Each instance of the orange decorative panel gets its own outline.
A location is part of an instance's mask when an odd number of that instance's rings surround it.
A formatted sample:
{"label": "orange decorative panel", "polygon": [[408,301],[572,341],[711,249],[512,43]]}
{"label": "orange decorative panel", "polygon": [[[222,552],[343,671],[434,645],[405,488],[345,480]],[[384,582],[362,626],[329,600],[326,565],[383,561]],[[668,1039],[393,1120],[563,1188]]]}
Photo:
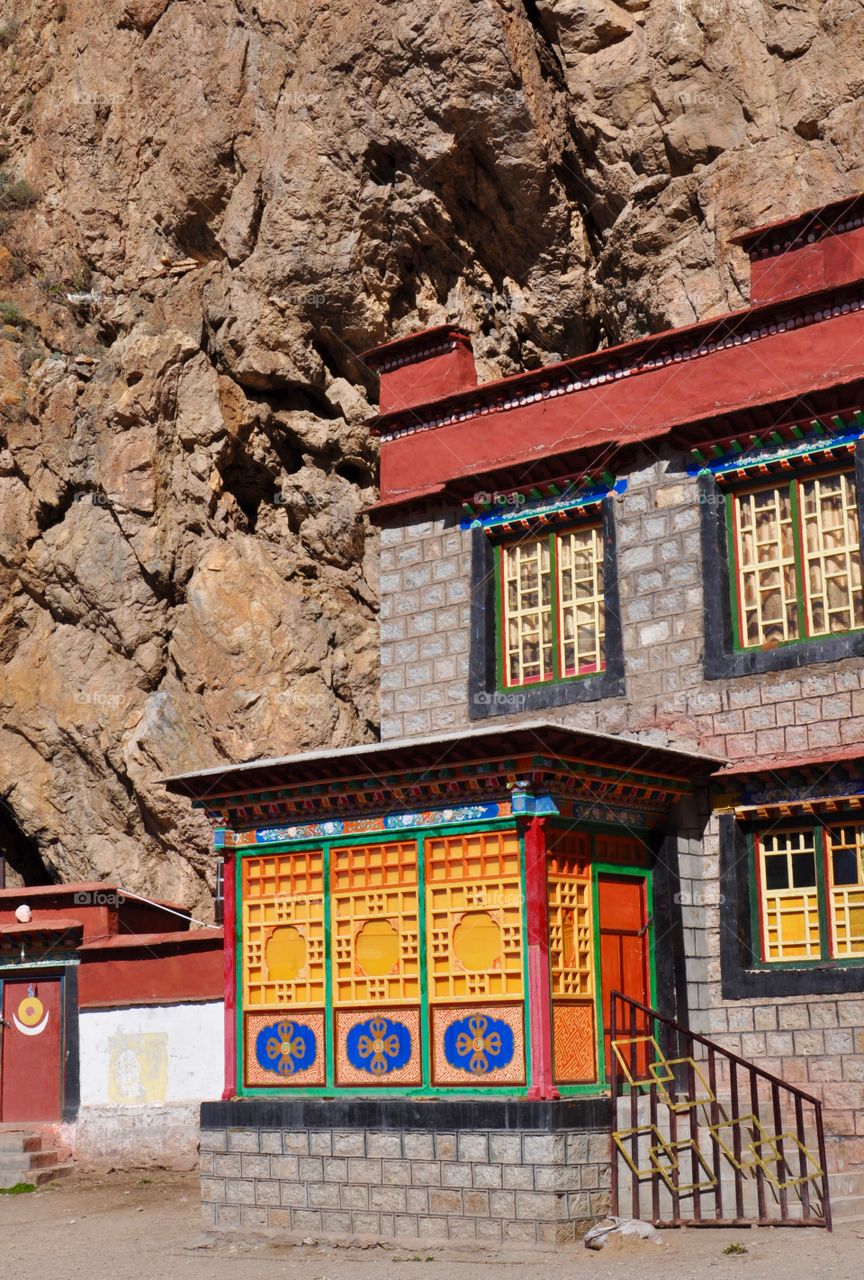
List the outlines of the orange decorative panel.
{"label": "orange decorative panel", "polygon": [[335,1079],[337,1086],[350,1086],[363,1088],[416,1086],[422,1083],[420,1008],[384,1009],[378,1006],[373,1009],[353,1009],[337,1010],[335,1014]]}
{"label": "orange decorative panel", "polygon": [[245,1085],[273,1088],[314,1086],[325,1084],[326,1060],[323,1012],[304,1012],[295,1016],[291,1011],[247,1014],[244,1021],[245,1033]]}
{"label": "orange decorative panel", "polygon": [[320,850],[242,859],[242,982],[244,1007],[281,1009],[324,1005],[325,996],[324,897],[323,854]]}
{"label": "orange decorative panel", "polygon": [[650,863],[649,852],[643,842],[631,837],[602,834],[598,833],[595,837],[595,857],[598,862],[617,863],[629,866],[646,866]]}
{"label": "orange decorative panel", "polygon": [[306,852],[242,858],[243,899],[261,898],[270,899],[286,896],[321,894],[323,890],[323,850],[314,850]]}
{"label": "orange decorative panel", "polygon": [[552,978],[552,996],[594,996],[594,934],[591,925],[591,866],[578,856],[567,855],[560,844],[547,863],[547,887],[549,910],[549,967]]}
{"label": "orange decorative panel", "polygon": [[591,1003],[555,1002],[553,1008],[554,1076],[560,1083],[576,1083],[591,1082],[597,1080],[594,1010]]}
{"label": "orange decorative panel", "polygon": [[522,890],[518,835],[514,832],[484,833],[428,840],[426,844],[427,886],[427,963],[430,1001],[477,1001],[491,998],[519,1000],[523,991]]}
{"label": "orange decorative panel", "polygon": [[411,841],[331,849],[331,921],[333,956],[333,998],[335,1006],[420,1001],[418,913],[417,844]]}
{"label": "orange decorative panel", "polygon": [[454,1007],[435,1006],[431,1011],[432,1035],[432,1082],[436,1085],[473,1087],[487,1085],[525,1084],[525,1050],[522,1005],[511,1004],[481,1006],[460,1004]]}

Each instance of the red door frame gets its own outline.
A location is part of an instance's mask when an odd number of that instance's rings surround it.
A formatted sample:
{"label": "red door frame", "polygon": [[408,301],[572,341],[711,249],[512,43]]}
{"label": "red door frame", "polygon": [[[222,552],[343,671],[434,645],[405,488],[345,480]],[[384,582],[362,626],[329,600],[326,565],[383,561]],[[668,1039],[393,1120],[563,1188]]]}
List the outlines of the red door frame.
{"label": "red door frame", "polygon": [[[0,971],[0,1017],[3,1016],[7,983],[32,983],[37,986],[49,982],[57,984],[58,993],[57,1010],[59,1022],[59,1031],[57,1095],[57,1114],[52,1120],[60,1121],[70,1118],[67,1114],[67,1094],[66,1085],[68,1049],[68,1017],[67,1000],[70,993],[67,988],[67,971],[62,969],[30,970],[9,969]],[[11,1120],[3,1111],[3,1056],[6,1050],[7,1028],[0,1023],[0,1123],[28,1123],[28,1117],[15,1117]],[[39,1122],[39,1118],[34,1116],[34,1122]]]}
{"label": "red door frame", "polygon": [[[610,1058],[609,995],[614,985],[623,993],[649,1006],[653,1001],[651,956],[652,924],[649,897],[650,874],[645,870],[613,869],[605,868],[597,873],[597,919],[600,1001],[605,1078],[608,1083],[610,1072]],[[638,938],[641,942],[642,992],[628,991],[624,979],[623,970],[617,983],[613,982],[607,987],[602,963],[603,939],[604,932],[611,936]],[[641,896],[641,923],[638,928],[604,929],[603,922],[602,887],[605,882],[638,884]]]}

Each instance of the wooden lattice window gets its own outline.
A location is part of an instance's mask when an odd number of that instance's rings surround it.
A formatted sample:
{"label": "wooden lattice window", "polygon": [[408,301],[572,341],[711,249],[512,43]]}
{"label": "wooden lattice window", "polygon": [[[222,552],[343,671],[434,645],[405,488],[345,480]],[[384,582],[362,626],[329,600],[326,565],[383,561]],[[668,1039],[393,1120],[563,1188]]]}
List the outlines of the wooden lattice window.
{"label": "wooden lattice window", "polygon": [[864,627],[864,609],[858,511],[853,472],[838,473],[800,477],[729,494],[731,549],[733,556],[738,645],[745,648],[769,648],[807,638],[843,633]]}
{"label": "wooden lattice window", "polygon": [[819,898],[817,879],[817,856],[813,831],[802,830],[765,834],[758,841],[761,896],[761,910],[763,957],[767,961],[812,960],[821,956]]}
{"label": "wooden lattice window", "polygon": [[504,831],[435,838],[426,841],[426,880],[427,964],[430,1002],[475,1002],[489,999],[504,1000],[521,998],[523,990],[523,948],[521,871],[518,833]]}
{"label": "wooden lattice window", "polygon": [[584,524],[563,531],[527,537],[499,547],[501,684],[509,687],[581,677],[603,671],[605,629],[603,539],[600,525]]}
{"label": "wooden lattice window", "polygon": [[[549,856],[547,866],[547,880],[551,990],[554,999],[594,998],[594,951],[591,871],[587,848],[571,850],[566,842],[561,842]],[[577,843],[578,838],[571,838],[569,845]]]}
{"label": "wooden lattice window", "polygon": [[323,1005],[325,997],[324,884],[322,849],[242,858],[242,973],[244,1006],[248,1008],[271,1009],[297,1008]]}
{"label": "wooden lattice window", "polygon": [[827,868],[828,878],[828,900],[834,956],[864,956],[864,825],[850,824],[828,829],[825,834],[828,850]]}
{"label": "wooden lattice window", "polygon": [[420,1000],[417,852],[416,841],[404,841],[331,848],[331,894],[333,1001],[336,1006],[385,1004]]}
{"label": "wooden lattice window", "polygon": [[864,957],[864,822],[852,820],[824,824],[814,820],[812,824],[754,835],[756,863],[756,889],[762,961],[804,963],[831,960],[851,960]]}

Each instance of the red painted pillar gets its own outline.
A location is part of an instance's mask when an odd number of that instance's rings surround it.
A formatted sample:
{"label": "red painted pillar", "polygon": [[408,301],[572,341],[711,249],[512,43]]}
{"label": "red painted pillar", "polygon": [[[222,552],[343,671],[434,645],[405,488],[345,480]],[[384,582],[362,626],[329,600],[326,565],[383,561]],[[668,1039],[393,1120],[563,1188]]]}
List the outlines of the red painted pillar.
{"label": "red painted pillar", "polygon": [[561,1097],[553,1082],[552,1020],[547,895],[545,818],[534,816],[526,828],[524,842],[528,961],[528,994],[530,1009],[532,1080],[529,1097],[537,1099],[553,1099]]}
{"label": "red painted pillar", "polygon": [[235,857],[233,851],[226,848],[222,851],[224,855],[224,940],[223,963],[224,997],[224,1063],[225,1085],[222,1100],[228,1100],[236,1096],[237,1076],[236,1010],[237,1004],[236,981],[236,923],[237,919]]}

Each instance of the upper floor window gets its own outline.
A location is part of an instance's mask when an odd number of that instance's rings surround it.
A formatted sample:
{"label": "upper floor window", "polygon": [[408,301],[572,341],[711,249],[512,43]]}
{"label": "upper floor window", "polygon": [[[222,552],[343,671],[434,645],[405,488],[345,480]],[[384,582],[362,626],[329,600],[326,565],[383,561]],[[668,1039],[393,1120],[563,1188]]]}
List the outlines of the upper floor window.
{"label": "upper floor window", "polygon": [[761,957],[766,962],[810,962],[864,958],[864,823],[849,821],[826,826],[816,825],[757,834],[754,838]]}
{"label": "upper floor window", "polygon": [[846,633],[864,628],[864,608],[858,511],[853,471],[802,476],[767,485],[733,492],[729,496],[729,528],[733,566],[733,602],[737,646],[741,648],[772,648],[799,640]]}
{"label": "upper floor window", "polygon": [[604,671],[605,626],[603,533],[600,524],[586,524],[534,537],[524,537],[497,547],[500,592],[499,621],[500,683],[507,688],[582,677]]}

